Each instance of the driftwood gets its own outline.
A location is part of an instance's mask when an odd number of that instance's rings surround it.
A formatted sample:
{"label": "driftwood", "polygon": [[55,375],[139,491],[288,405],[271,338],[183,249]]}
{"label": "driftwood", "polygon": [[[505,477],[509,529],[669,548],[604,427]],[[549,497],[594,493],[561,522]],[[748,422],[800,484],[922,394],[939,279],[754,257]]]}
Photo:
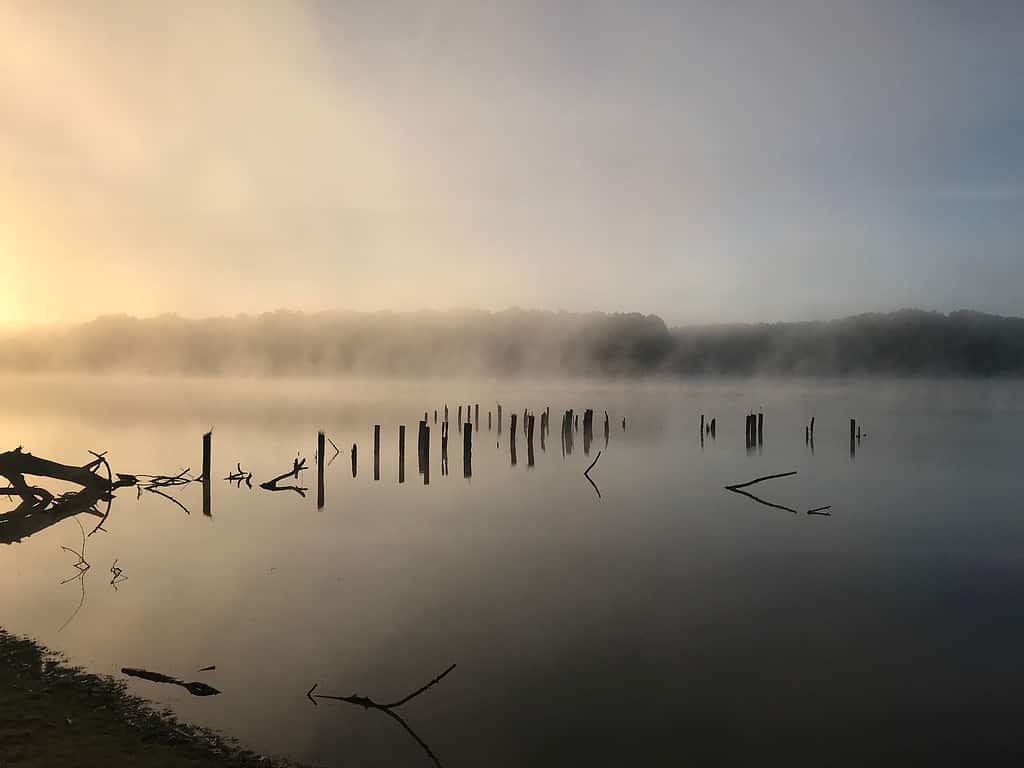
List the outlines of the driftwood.
{"label": "driftwood", "polygon": [[600,457],[602,452],[599,450],[594,460],[583,473],[586,478],[594,488],[599,498],[601,498],[601,493],[598,487],[591,477],[589,473],[597,463]]}
{"label": "driftwood", "polygon": [[222,692],[202,682],[185,682],[171,676],[136,668],[122,668],[121,672],[126,675],[154,682],[180,686],[195,696],[207,696],[218,695]]}
{"label": "driftwood", "polygon": [[73,566],[76,570],[75,574],[62,580],[59,584],[63,585],[75,581],[80,584],[80,598],[78,603],[71,614],[58,629],[59,633],[73,621],[84,606],[86,599],[85,577],[91,566],[85,558],[85,551],[88,538],[81,523],[77,518],[73,518],[81,531],[82,537],[81,550],[75,550],[68,547],[61,546],[62,550],[74,555],[77,559]]}
{"label": "driftwood", "polygon": [[[14,450],[0,453],[0,476],[7,480],[8,486],[0,488],[0,496],[19,496],[22,502],[12,511],[0,515],[0,543],[15,543],[69,517],[85,512],[100,519],[89,535],[101,530],[109,515],[114,491],[119,488],[133,486],[138,482],[136,476],[124,474],[113,475],[104,453],[90,452],[94,459],[83,466],[65,465],[24,452],[20,446]],[[44,488],[29,484],[25,476],[49,478],[78,485],[80,489],[55,496]],[[107,502],[103,512],[99,511],[98,504]]]}
{"label": "driftwood", "polygon": [[[763,476],[744,483],[725,486],[726,490],[742,495],[764,506],[798,514],[796,509],[768,501],[744,489],[757,484],[770,480],[789,477],[797,475],[796,471]],[[830,505],[807,510],[806,514],[831,516]]]}
{"label": "driftwood", "polygon": [[290,470],[267,481],[260,484],[261,488],[271,491],[283,491],[290,490],[295,492],[304,497],[305,493],[308,489],[295,484],[283,486],[279,485],[280,481],[290,478],[298,479],[299,473],[306,469],[306,458],[297,458],[293,460],[293,466]]}
{"label": "driftwood", "polygon": [[419,688],[400,699],[387,703],[377,702],[370,698],[356,694],[349,696],[338,696],[318,694],[314,693],[319,684],[314,684],[309,690],[306,695],[313,704],[317,706],[317,699],[338,701],[380,711],[392,718],[415,740],[431,759],[435,765],[441,768],[440,761],[427,744],[421,739],[395,710],[399,708],[437,684],[456,668],[456,664],[452,664],[443,672],[435,677]]}
{"label": "driftwood", "polygon": [[123,570],[117,564],[118,560],[115,559],[110,569],[112,576],[110,583],[117,591],[117,585],[126,580],[128,577],[123,575]]}
{"label": "driftwood", "polygon": [[240,489],[241,482],[245,482],[248,488],[252,489],[252,472],[247,472],[242,469],[239,461],[236,465],[236,471],[231,472],[228,476],[224,478],[226,481],[235,482]]}
{"label": "driftwood", "polygon": [[137,478],[141,481],[138,485],[138,495],[145,491],[162,497],[169,500],[181,509],[187,514],[191,514],[189,508],[183,503],[165,490],[191,484],[195,482],[201,482],[203,478],[195,478],[190,475],[190,468],[185,468],[175,475],[138,475]]}

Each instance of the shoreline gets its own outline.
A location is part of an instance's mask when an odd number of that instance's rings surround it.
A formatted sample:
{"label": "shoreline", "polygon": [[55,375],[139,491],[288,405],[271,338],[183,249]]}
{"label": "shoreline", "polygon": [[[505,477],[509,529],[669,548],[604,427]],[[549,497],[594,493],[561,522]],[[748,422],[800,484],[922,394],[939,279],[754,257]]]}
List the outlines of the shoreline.
{"label": "shoreline", "polygon": [[218,732],[181,722],[168,710],[157,710],[151,702],[129,693],[125,683],[108,676],[96,675],[65,663],[61,656],[27,637],[16,636],[0,628],[0,765],[4,768],[36,768],[64,764],[85,768],[128,764],[145,768],[203,768],[207,766],[229,766],[233,768],[302,768],[299,764],[251,752]]}

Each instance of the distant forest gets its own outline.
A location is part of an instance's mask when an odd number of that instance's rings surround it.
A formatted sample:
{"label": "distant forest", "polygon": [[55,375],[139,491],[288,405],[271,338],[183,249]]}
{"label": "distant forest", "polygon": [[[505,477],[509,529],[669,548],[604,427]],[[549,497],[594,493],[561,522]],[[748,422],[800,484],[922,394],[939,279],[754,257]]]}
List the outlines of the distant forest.
{"label": "distant forest", "polygon": [[75,327],[6,333],[0,340],[0,372],[138,372],[160,374],[220,374],[325,375],[345,373],[404,375],[484,374],[488,375],[553,374],[630,376],[757,375],[837,376],[842,375],[960,376],[1019,376],[1024,374],[1024,320],[967,311],[945,314],[912,310],[856,316],[834,321],[735,325],[715,325],[669,328],[657,315],[574,313],[510,310],[495,313],[472,311],[397,313],[305,313],[280,311],[254,316],[192,320],[172,315],[144,319],[109,315]]}

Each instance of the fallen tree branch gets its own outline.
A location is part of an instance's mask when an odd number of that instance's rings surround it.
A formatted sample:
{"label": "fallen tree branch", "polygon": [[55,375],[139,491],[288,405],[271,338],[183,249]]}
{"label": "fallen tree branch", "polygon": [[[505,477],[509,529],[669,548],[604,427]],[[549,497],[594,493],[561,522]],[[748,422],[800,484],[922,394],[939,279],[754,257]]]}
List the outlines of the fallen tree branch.
{"label": "fallen tree branch", "polygon": [[383,712],[401,725],[414,739],[427,754],[438,768],[442,768],[440,761],[430,748],[394,710],[402,706],[437,684],[456,668],[456,663],[452,665],[419,688],[402,698],[390,703],[379,703],[369,698],[355,694],[348,696],[338,696],[318,694],[314,693],[319,684],[314,684],[305,695],[316,705],[316,699],[323,699],[339,701],[360,706],[366,709],[374,709]]}
{"label": "fallen tree branch", "polygon": [[598,487],[591,477],[589,473],[597,463],[600,457],[602,452],[599,450],[594,460],[583,473],[585,477],[592,486],[597,494],[600,499],[601,497],[601,493]]}
{"label": "fallen tree branch", "polygon": [[284,486],[277,485],[281,481],[293,477],[297,480],[300,472],[306,469],[306,458],[297,458],[293,460],[293,465],[291,470],[260,484],[261,488],[271,491],[283,491],[290,490],[295,492],[304,497],[308,488],[299,486],[296,484]]}
{"label": "fallen tree branch", "polygon": [[747,482],[733,485],[725,486],[725,489],[735,491],[744,488],[769,480],[783,478],[797,475],[797,471],[788,472],[764,476]]}
{"label": "fallen tree branch", "polygon": [[235,472],[232,472],[224,479],[228,481],[236,482],[238,488],[240,488],[241,483],[245,482],[248,488],[252,489],[252,472],[245,472],[241,467],[239,461],[236,465],[237,468]]}

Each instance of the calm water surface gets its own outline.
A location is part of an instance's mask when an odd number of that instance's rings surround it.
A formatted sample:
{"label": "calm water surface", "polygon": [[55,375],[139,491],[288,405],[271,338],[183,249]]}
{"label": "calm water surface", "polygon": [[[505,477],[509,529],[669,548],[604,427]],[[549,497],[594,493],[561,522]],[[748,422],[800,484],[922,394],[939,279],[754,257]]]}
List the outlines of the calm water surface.
{"label": "calm water surface", "polygon": [[[70,518],[18,543],[0,545],[0,626],[33,636],[91,670],[118,675],[121,667],[141,667],[216,686],[223,695],[199,699],[176,687],[130,679],[130,688],[194,722],[224,730],[254,749],[330,766],[429,766],[432,758],[386,714],[330,700],[313,707],[305,692],[399,699],[454,663],[455,671],[399,711],[444,766],[753,764],[786,760],[804,764],[857,764],[868,759],[943,762],[1019,757],[1024,637],[1024,508],[1021,471],[1024,395],[1019,384],[712,382],[646,385],[545,382],[162,381],[126,379],[0,379],[2,450],[17,447],[64,463],[86,463],[89,449],[106,451],[115,472],[171,474],[201,465],[201,433],[214,428],[212,517],[203,517],[199,484],[173,492],[192,514],[153,494],[120,490],[106,529],[87,540],[88,574],[69,582],[82,532]],[[461,439],[453,423],[448,476],[441,473],[440,433],[432,410],[480,402],[483,425],[474,435],[472,479],[463,478]],[[551,406],[552,433],[530,468],[521,424],[516,465],[510,466],[508,414]],[[562,457],[558,421],[568,407],[596,409],[595,446],[584,456],[581,432],[571,455]],[[256,484],[286,470],[298,455],[315,467],[303,476],[309,495],[263,492]],[[316,429],[344,450],[326,470],[326,506],[316,508]],[[748,489],[798,514],[763,506],[722,486],[789,470],[799,474]],[[432,422],[430,484],[416,470],[416,428],[426,409]],[[751,452],[744,445],[744,415],[751,409],[766,413],[764,445]],[[221,480],[238,461],[256,476],[252,491]],[[407,424],[405,483],[398,483],[397,425]],[[382,426],[381,480],[373,479],[373,424]],[[717,440],[698,438],[700,413],[717,417]],[[851,458],[847,424],[853,416],[867,433]],[[487,411],[504,405],[505,433],[487,430]],[[108,570],[115,558],[128,579],[113,589]],[[816,416],[815,450],[805,444],[804,424]],[[581,473],[601,449],[593,474],[600,498]],[[359,444],[358,475],[353,479],[348,449]],[[602,434],[605,409],[612,423],[607,448]],[[829,504],[832,516],[805,514]]]}

